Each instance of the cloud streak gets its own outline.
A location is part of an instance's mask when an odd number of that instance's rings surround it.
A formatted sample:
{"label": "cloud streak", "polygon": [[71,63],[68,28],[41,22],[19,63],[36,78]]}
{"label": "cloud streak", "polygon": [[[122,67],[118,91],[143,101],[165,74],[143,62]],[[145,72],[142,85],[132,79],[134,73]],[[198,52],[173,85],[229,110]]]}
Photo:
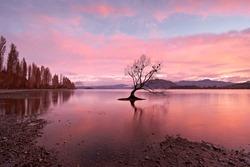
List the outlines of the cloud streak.
{"label": "cloud streak", "polygon": [[103,17],[129,17],[134,15],[134,13],[130,8],[122,7],[117,7],[106,4],[92,4],[88,6],[72,6],[71,9],[73,11],[82,12],[87,14],[91,14]]}
{"label": "cloud streak", "polygon": [[[70,4],[65,1],[61,1],[61,4],[54,2],[50,5],[45,3],[38,2],[27,5],[19,2],[20,8],[14,7],[11,2],[4,4],[0,8],[0,30],[7,39],[8,45],[13,41],[17,46],[21,57],[25,57],[29,63],[32,62],[50,67],[53,73],[60,73],[69,74],[70,79],[90,84],[115,83],[129,82],[129,78],[123,77],[124,67],[142,54],[148,55],[153,60],[163,60],[163,67],[161,73],[161,77],[174,81],[192,79],[201,79],[208,78],[229,81],[239,81],[250,80],[248,67],[250,48],[250,28],[241,30],[230,29],[229,31],[215,33],[214,29],[207,32],[198,33],[194,24],[189,27],[183,27],[183,31],[189,28],[191,33],[184,35],[180,32],[175,31],[177,35],[166,37],[165,35],[170,28],[179,28],[186,19],[193,15],[199,18],[204,16],[200,24],[206,23],[210,16],[230,17],[240,16],[249,17],[250,12],[249,8],[250,4],[248,0],[237,0],[228,1],[224,0],[216,1],[204,1],[189,0],[185,1],[158,1],[152,5],[150,1],[145,1],[145,3],[125,3],[114,1],[101,1],[97,3],[90,1],[86,1],[82,2],[74,1]],[[174,19],[170,15],[183,14]],[[187,15],[184,20],[182,15]],[[235,22],[234,18],[230,21]]]}
{"label": "cloud streak", "polygon": [[[32,57],[35,62],[41,62],[41,57],[45,63],[47,62],[48,66],[53,66],[53,70],[57,72],[73,72],[82,75],[82,74],[99,77],[106,76],[115,80],[115,76],[123,74],[123,69],[136,58],[143,54],[150,56],[154,60],[163,60],[163,66],[162,73],[167,75],[166,79],[174,80],[189,79],[191,78],[200,79],[215,75],[212,79],[229,80],[232,74],[243,77],[249,76],[247,70],[240,69],[248,69],[249,55],[250,33],[245,30],[243,31],[235,31],[222,34],[202,34],[183,37],[179,37],[167,39],[154,39],[146,40],[140,39],[124,34],[118,33],[111,36],[96,35],[85,33],[79,36],[66,35],[60,32],[53,31],[46,35],[51,37],[47,46],[48,38],[40,39],[41,43],[32,47],[28,47],[32,43],[37,43],[38,39],[26,36],[19,37],[15,40],[28,38],[30,40],[20,45],[22,50],[21,53],[33,55],[39,50],[45,50],[47,53],[43,56],[34,57]],[[85,77],[89,82],[93,81],[93,77]],[[60,60],[55,56],[60,55]],[[77,81],[77,75],[73,78]],[[54,67],[53,64],[59,64]],[[52,42],[54,45],[50,46]]]}
{"label": "cloud streak", "polygon": [[210,0],[212,1],[202,0],[199,1],[195,0],[188,0],[186,1],[170,1],[165,3],[161,3],[164,5],[158,7],[160,7],[161,8],[154,11],[154,16],[156,20],[160,22],[167,18],[171,15],[176,14],[180,14],[195,15],[206,18],[206,17],[213,16],[245,16],[249,17],[250,15],[250,1],[246,0],[230,0],[232,1],[224,0]]}

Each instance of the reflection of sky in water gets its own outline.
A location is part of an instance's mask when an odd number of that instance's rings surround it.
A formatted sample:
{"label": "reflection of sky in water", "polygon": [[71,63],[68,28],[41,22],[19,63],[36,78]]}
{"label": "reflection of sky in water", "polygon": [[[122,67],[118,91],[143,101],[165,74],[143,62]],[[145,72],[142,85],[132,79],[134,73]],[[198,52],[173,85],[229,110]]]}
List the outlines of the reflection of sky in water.
{"label": "reflection of sky in water", "polygon": [[[250,91],[244,90],[168,90],[166,96],[157,96],[147,93],[139,92],[137,96],[148,99],[143,101],[136,101],[134,104],[127,101],[118,101],[117,98],[126,97],[130,94],[127,90],[76,90],[73,92],[47,92],[35,99],[40,101],[39,106],[34,108],[47,108],[43,106],[50,106],[53,110],[42,116],[53,121],[45,127],[44,135],[40,143],[50,148],[57,148],[62,156],[72,160],[76,163],[82,161],[89,165],[109,159],[123,153],[136,153],[140,154],[139,150],[150,143],[163,140],[166,134],[175,135],[179,134],[191,140],[198,141],[204,140],[210,142],[233,148],[238,148],[243,147],[249,150],[250,138],[249,120],[250,116],[249,104],[250,100]],[[93,162],[91,161],[98,153],[98,157]],[[20,102],[12,102],[17,107]]]}

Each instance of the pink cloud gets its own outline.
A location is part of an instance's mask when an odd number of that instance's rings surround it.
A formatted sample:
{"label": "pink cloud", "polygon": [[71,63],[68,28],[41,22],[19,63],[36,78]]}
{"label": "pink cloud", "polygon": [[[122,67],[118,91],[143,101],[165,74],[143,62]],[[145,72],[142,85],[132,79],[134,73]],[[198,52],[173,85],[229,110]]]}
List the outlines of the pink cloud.
{"label": "pink cloud", "polygon": [[110,5],[104,4],[93,4],[89,6],[73,6],[71,9],[74,11],[78,11],[82,12],[96,15],[104,17],[110,16],[113,17],[127,16],[131,16],[135,13],[129,8],[121,7],[114,7]]}
{"label": "pink cloud", "polygon": [[[20,56],[25,57],[29,63],[34,62],[39,65],[44,65],[50,67],[53,73],[76,73],[69,76],[75,81],[81,80],[85,82],[99,84],[104,80],[107,82],[120,83],[124,82],[129,83],[129,78],[122,78],[125,67],[142,54],[148,55],[153,60],[163,60],[162,76],[166,75],[166,79],[178,81],[184,79],[203,79],[207,77],[222,80],[250,79],[249,73],[241,70],[249,67],[249,60],[250,30],[238,31],[233,31],[221,34],[203,34],[166,39],[158,38],[145,40],[137,37],[119,32],[109,36],[92,34],[87,32],[82,29],[78,29],[78,33],[75,33],[75,27],[71,25],[79,24],[79,18],[73,17],[64,20],[42,15],[38,23],[42,29],[41,33],[37,33],[36,30],[30,30],[29,32],[10,36],[5,38],[17,45],[20,52]],[[58,26],[63,27],[63,31],[50,28],[54,26]],[[48,22],[50,26],[47,26]]]}
{"label": "pink cloud", "polygon": [[189,0],[187,1],[173,1],[168,4],[165,5],[167,6],[162,6],[162,8],[155,11],[154,14],[154,18],[160,22],[162,21],[170,15],[173,14],[187,14],[196,15],[204,17],[211,16],[241,16],[249,16],[250,14],[250,1],[248,0],[230,0],[232,1],[226,0],[210,0],[212,1],[203,0],[199,1],[195,0]]}
{"label": "pink cloud", "polygon": [[156,11],[154,15],[155,19],[160,22],[161,22],[166,18],[167,18],[169,14],[166,12],[160,11]]}
{"label": "pink cloud", "polygon": [[[114,17],[133,16],[141,11],[142,13],[138,18],[128,19],[129,24],[124,27],[141,22],[147,22],[150,17],[143,12],[141,6],[137,8],[111,5],[105,4],[93,4],[85,6],[73,6],[66,15],[62,15],[55,12],[43,14],[40,10],[33,10],[27,13],[27,9],[22,9],[21,13],[24,15],[21,21],[9,21],[17,24],[9,24],[13,27],[14,32],[9,31],[6,37],[8,42],[13,42],[16,44],[21,57],[25,57],[29,63],[34,62],[38,65],[44,65],[50,67],[53,73],[64,73],[66,74],[75,73],[69,76],[76,81],[80,80],[91,83],[91,82],[100,83],[104,80],[108,83],[129,82],[129,78],[123,77],[124,68],[135,59],[142,54],[146,54],[153,60],[162,60],[164,65],[160,74],[170,80],[197,79],[209,78],[238,81],[250,79],[249,72],[241,69],[248,69],[249,63],[250,30],[238,31],[233,31],[221,34],[202,34],[163,39],[160,34],[152,35],[160,38],[151,38],[146,39],[123,33],[112,29],[113,34],[105,35],[98,31],[92,30],[97,34],[92,34],[84,30],[85,26],[85,17],[82,17],[82,13],[92,14],[103,17]],[[216,16],[241,15],[249,17],[250,11],[250,0],[231,0],[205,1],[189,0],[187,1],[168,1],[169,3],[156,8],[150,7],[148,13],[153,15],[158,21],[162,21],[172,14],[177,13],[192,14],[202,16]],[[156,23],[149,21],[144,28],[157,29],[155,33],[159,33]],[[127,30],[137,35],[141,33],[129,29]],[[26,23],[19,27],[19,22]],[[90,22],[91,26],[96,26]],[[123,24],[113,26],[122,26]]]}
{"label": "pink cloud", "polygon": [[74,57],[68,57],[65,63],[73,63],[71,69],[80,73],[91,74],[95,76],[101,76],[105,75],[110,77],[123,74],[124,67],[142,54],[145,54],[149,56],[154,60],[163,60],[163,68],[161,73],[167,75],[166,79],[177,80],[193,78],[200,79],[208,77],[218,79],[230,80],[235,75],[246,78],[247,73],[243,71],[236,74],[231,72],[233,70],[238,70],[244,68],[248,68],[249,56],[249,49],[250,37],[248,32],[229,32],[224,34],[204,34],[168,39],[153,39],[145,41],[125,34],[117,34],[110,37],[87,34],[82,37],[77,37],[63,36],[62,34],[58,34],[55,39],[58,46],[65,53],[74,55]]}

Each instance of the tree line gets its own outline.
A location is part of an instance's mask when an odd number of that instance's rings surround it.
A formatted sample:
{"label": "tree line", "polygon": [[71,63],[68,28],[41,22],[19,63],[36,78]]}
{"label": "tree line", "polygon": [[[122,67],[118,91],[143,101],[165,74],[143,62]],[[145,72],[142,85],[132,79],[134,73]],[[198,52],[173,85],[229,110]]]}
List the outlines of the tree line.
{"label": "tree line", "polygon": [[17,50],[17,46],[12,43],[10,46],[10,50],[8,54],[6,66],[4,66],[4,55],[6,51],[6,40],[2,35],[0,38],[0,89],[57,89],[59,88],[74,89],[75,87],[74,83],[69,80],[66,76],[54,74],[52,77],[52,75],[49,68],[43,66],[39,67],[34,63],[28,65],[24,57],[22,60],[19,60],[19,53]]}

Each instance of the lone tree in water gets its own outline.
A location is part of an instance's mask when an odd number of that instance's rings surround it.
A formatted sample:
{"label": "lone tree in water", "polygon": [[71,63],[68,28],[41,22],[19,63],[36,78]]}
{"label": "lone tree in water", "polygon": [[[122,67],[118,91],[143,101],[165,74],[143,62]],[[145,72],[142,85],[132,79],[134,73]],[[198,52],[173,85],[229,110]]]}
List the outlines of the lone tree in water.
{"label": "lone tree in water", "polygon": [[161,63],[157,63],[153,65],[151,65],[150,58],[149,58],[144,55],[142,55],[139,59],[135,60],[133,64],[128,65],[125,69],[125,75],[129,75],[132,78],[133,82],[133,89],[129,97],[124,99],[118,99],[121,100],[140,100],[140,98],[136,97],[135,94],[136,91],[142,89],[153,93],[154,91],[148,84],[149,81],[154,78],[157,73],[161,68]]}

